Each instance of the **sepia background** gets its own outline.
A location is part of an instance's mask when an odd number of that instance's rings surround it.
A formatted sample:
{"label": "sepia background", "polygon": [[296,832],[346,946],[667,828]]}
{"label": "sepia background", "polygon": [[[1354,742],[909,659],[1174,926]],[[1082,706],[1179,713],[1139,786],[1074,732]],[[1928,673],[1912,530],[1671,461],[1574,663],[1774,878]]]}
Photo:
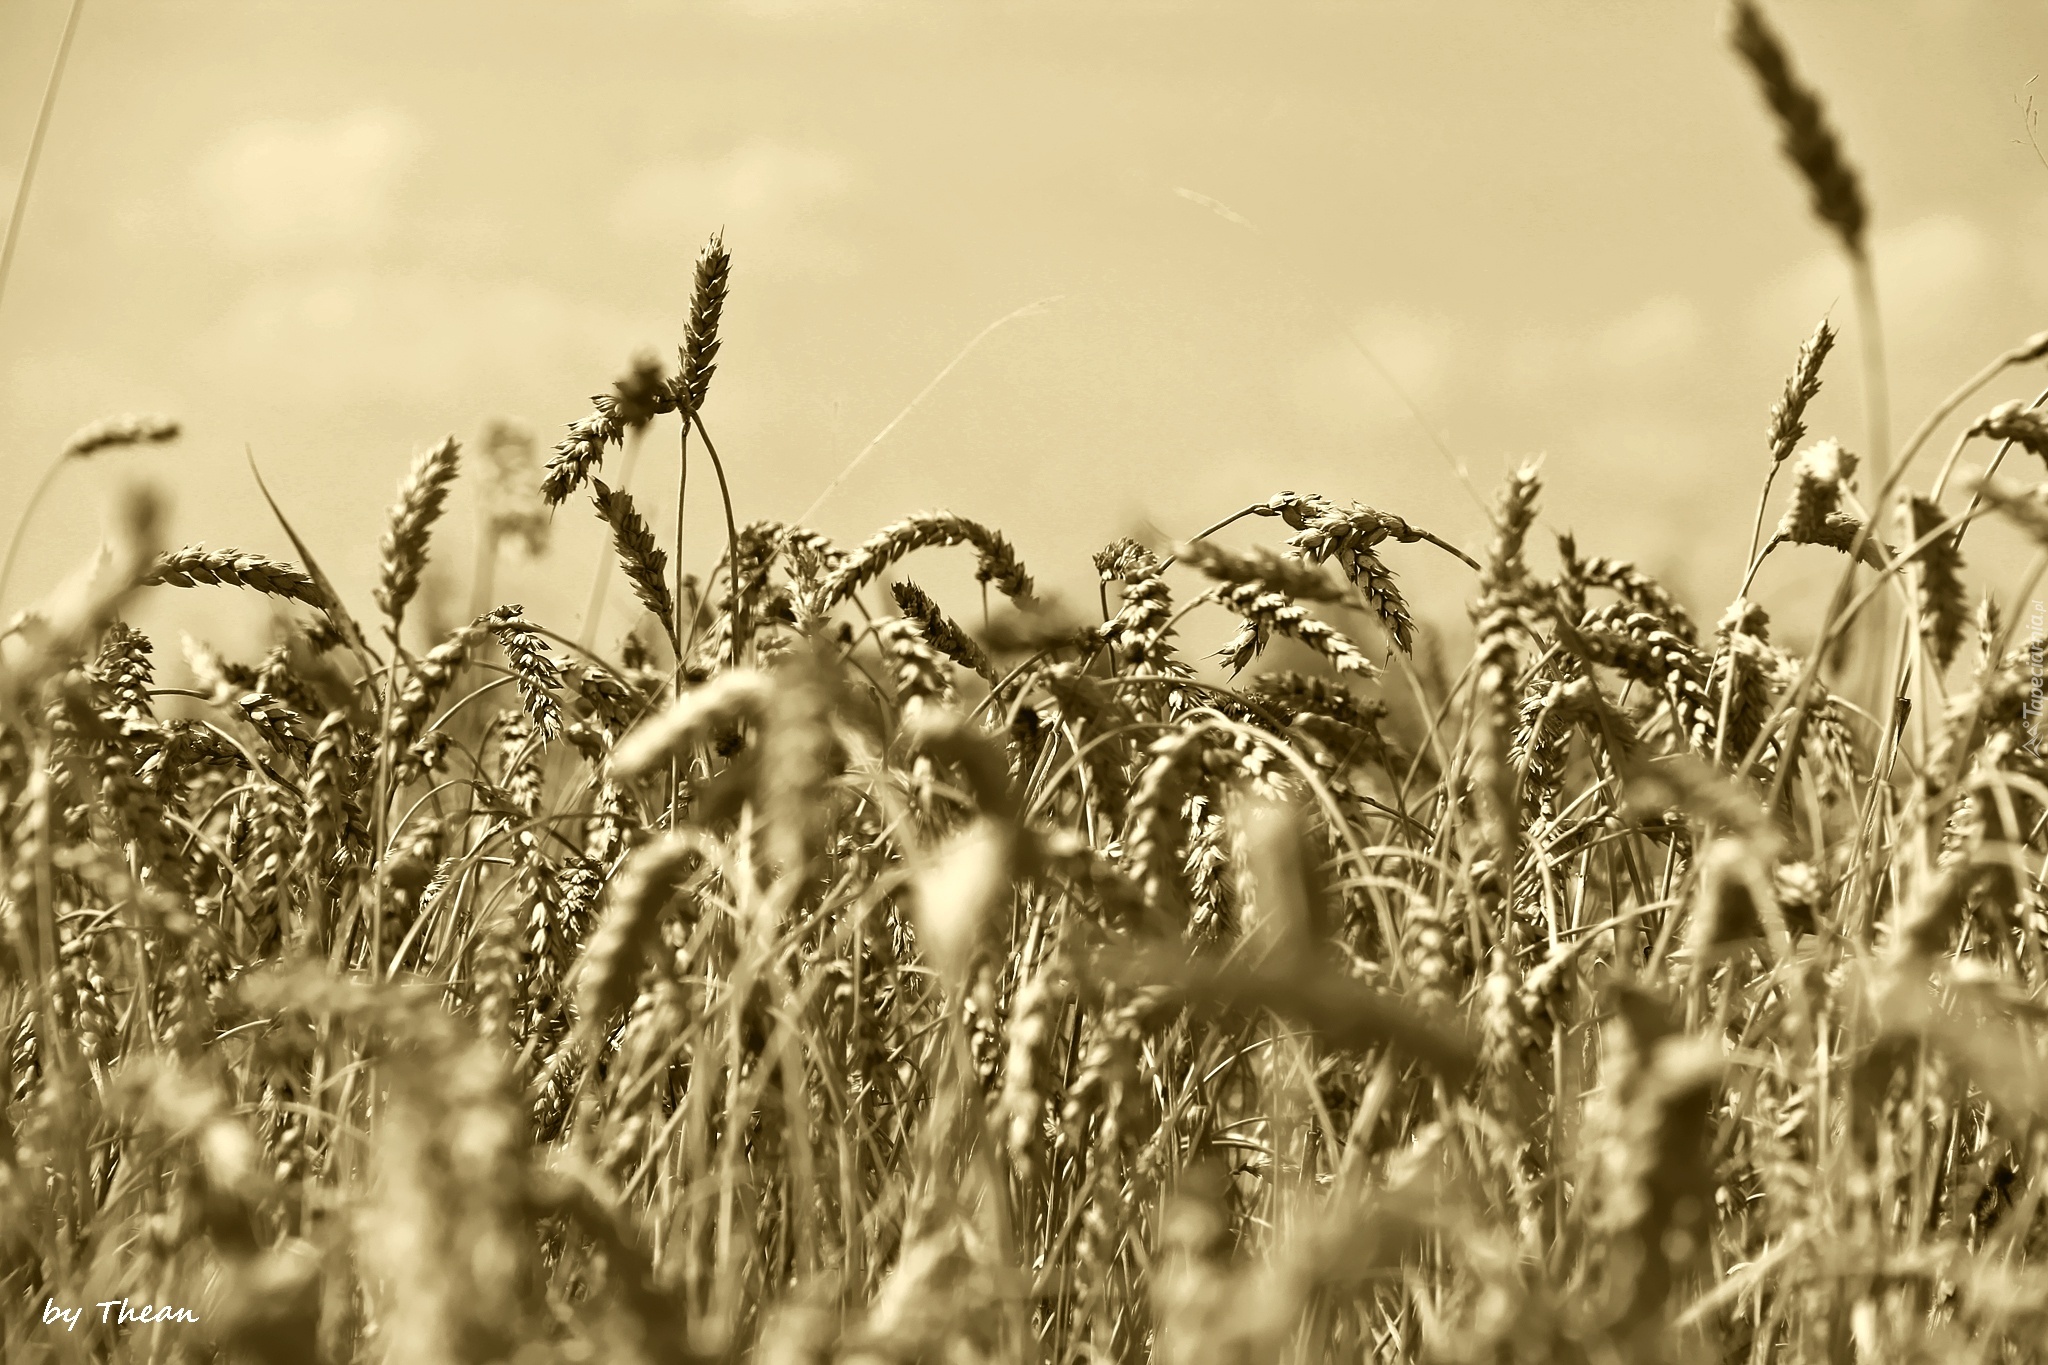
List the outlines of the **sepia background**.
{"label": "sepia background", "polygon": [[[1849,330],[1812,425],[1858,444],[1861,423],[1847,282],[1707,4],[1420,5],[1207,5],[104,3],[86,7],[0,318],[0,482],[24,490],[77,426],[112,411],[167,411],[187,424],[183,445],[70,470],[29,537],[8,612],[48,587],[92,546],[107,495],[128,472],[156,468],[177,502],[170,538],[293,555],[254,491],[245,447],[346,593],[366,593],[382,511],[411,452],[501,414],[529,422],[545,449],[643,345],[674,355],[697,247],[721,226],[736,260],[719,380],[707,416],[731,469],[740,519],[795,517],[982,328],[1034,300],[1058,299],[993,331],[817,510],[815,525],[849,541],[906,512],[937,505],[1001,525],[1051,586],[1090,602],[1085,552],[1126,531],[1169,542],[1282,487],[1365,501],[1472,544],[1485,523],[1451,456],[1486,490],[1514,458],[1546,453],[1545,523],[1598,528],[1597,551],[1635,556],[1712,616],[1740,577],[1728,555],[1753,513],[1765,417],[1798,345],[1825,312]],[[2048,8],[1953,2],[1782,5],[1781,23],[1866,177],[1900,428],[1992,354],[2048,323],[2048,171],[2027,112],[2048,47]],[[0,4],[0,196],[15,183],[66,7],[57,0]],[[599,548],[582,515],[561,518],[552,561],[503,569],[498,595],[558,621],[580,614]],[[221,645],[257,634],[263,610],[217,593],[148,611],[204,610]],[[1455,619],[1468,585],[1442,572],[1403,572],[1423,613]],[[707,568],[723,532],[709,497],[692,505],[689,563]],[[641,460],[636,487],[668,487],[674,458],[666,442]],[[459,516],[439,563],[464,567]]]}
{"label": "sepia background", "polygon": [[[51,486],[0,604],[0,1360],[9,1365],[657,1365],[1455,1362],[2048,1365],[2048,675],[2048,392],[2047,212],[2042,1],[1079,4],[84,3],[53,122],[37,113],[72,0],[0,0],[0,175],[49,131],[0,321],[0,536]],[[547,553],[486,556],[491,460],[452,447],[517,418],[548,448],[645,346],[672,357],[687,325],[692,360],[637,467],[638,504],[562,505]],[[705,575],[728,533],[693,437],[688,527],[674,527],[678,413],[719,441],[740,521],[806,519],[854,552],[766,531],[696,604],[656,544]],[[1865,505],[1832,437],[1870,452],[1871,296],[1881,298],[1896,441],[1954,392],[1918,469]],[[1748,557],[1770,426],[1815,442],[1776,482],[1754,604],[1714,630]],[[179,417],[177,446],[88,451],[70,435],[108,413]],[[1987,460],[2038,497],[1992,487],[1982,531],[1941,533]],[[159,560],[124,485],[147,478],[175,503]],[[92,555],[106,528],[101,590],[16,618]],[[1268,512],[1162,565],[1117,536],[1166,550],[1255,501]],[[1900,529],[1919,540],[1867,574],[1841,552]],[[603,630],[578,621],[604,564],[613,594]],[[1091,625],[1015,617],[1052,594]],[[1358,499],[1442,536],[1415,545]]]}

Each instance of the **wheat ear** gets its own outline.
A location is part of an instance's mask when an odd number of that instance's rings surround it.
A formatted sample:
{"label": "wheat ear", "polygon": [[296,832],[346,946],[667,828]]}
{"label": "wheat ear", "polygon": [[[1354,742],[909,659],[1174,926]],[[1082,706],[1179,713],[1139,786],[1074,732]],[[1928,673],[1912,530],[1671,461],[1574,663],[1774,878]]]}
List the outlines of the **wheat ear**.
{"label": "wheat ear", "polygon": [[452,435],[415,456],[390,512],[386,531],[380,543],[381,558],[379,580],[373,596],[389,620],[391,632],[395,638],[407,605],[416,593],[427,556],[431,529],[445,508],[447,492],[457,473],[459,445]]}
{"label": "wheat ear", "polygon": [[610,488],[600,479],[592,479],[594,505],[611,530],[617,561],[643,606],[660,621],[673,647],[680,647],[674,632],[675,602],[666,580],[668,565],[667,554],[657,546],[653,534],[628,492]]}
{"label": "wheat ear", "polygon": [[1857,174],[1847,160],[1817,96],[1800,81],[1780,40],[1750,0],[1736,0],[1731,12],[1728,40],[1753,74],[1779,128],[1783,150],[1807,183],[1816,215],[1837,234],[1852,257],[1863,255],[1867,213]]}
{"label": "wheat ear", "polygon": [[329,600],[309,576],[291,564],[233,548],[210,551],[199,545],[160,555],[141,580],[141,584],[187,587],[203,584],[240,587],[325,609]]}

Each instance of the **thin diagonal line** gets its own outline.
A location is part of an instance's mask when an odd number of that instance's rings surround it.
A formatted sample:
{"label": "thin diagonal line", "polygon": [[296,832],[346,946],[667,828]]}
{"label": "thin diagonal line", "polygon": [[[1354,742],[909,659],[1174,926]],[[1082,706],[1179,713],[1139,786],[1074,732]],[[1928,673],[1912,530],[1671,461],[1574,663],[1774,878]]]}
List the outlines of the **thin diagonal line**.
{"label": "thin diagonal line", "polygon": [[805,524],[827,499],[883,441],[895,428],[909,416],[982,341],[1009,322],[1042,312],[1062,299],[1062,294],[1031,302],[992,322],[968,342],[928,384],[884,427],[795,520],[800,525]]}
{"label": "thin diagonal line", "polygon": [[70,48],[83,9],[83,0],[73,0],[53,63],[16,191],[4,242],[0,244],[0,300],[4,300],[5,289],[37,166]]}
{"label": "thin diagonal line", "polygon": [[[1490,511],[1490,504],[1472,481],[1469,471],[1409,393],[1374,352],[1360,338],[1355,328],[1341,317],[1299,269],[1280,256],[1273,259],[1291,276],[1298,293],[1324,314],[1403,405],[1410,417],[1454,472],[1483,513]],[[1214,198],[1186,187],[1175,187],[1174,194],[1265,240],[1275,240],[1254,222]]]}

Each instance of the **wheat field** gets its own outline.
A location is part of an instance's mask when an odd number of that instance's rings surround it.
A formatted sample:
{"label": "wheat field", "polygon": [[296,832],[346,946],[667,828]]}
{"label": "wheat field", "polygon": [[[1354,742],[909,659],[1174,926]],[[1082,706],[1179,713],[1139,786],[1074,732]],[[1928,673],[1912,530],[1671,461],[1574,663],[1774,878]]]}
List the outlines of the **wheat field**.
{"label": "wheat field", "polygon": [[[398,484],[370,602],[346,603],[280,510],[296,559],[159,541],[157,502],[132,492],[91,572],[7,624],[0,674],[0,1356],[9,1362],[938,1362],[2001,1363],[2048,1359],[2048,771],[2037,745],[2048,615],[2031,596],[2048,561],[2048,420],[2041,395],[1996,401],[2048,356],[2048,332],[1995,356],[1895,445],[1887,429],[1862,187],[1822,109],[1759,12],[1738,2],[1728,34],[1783,133],[1783,151],[1859,282],[1855,320],[1787,340],[1789,376],[1731,477],[1760,484],[1744,590],[1709,629],[1635,566],[1534,535],[1543,470],[1529,462],[1497,489],[1488,543],[1463,548],[1393,513],[1323,493],[1277,492],[1177,546],[1116,542],[1095,555],[1099,620],[1052,606],[999,529],[946,511],[913,514],[851,548],[734,507],[708,421],[734,261],[718,237],[701,254],[675,365],[640,359],[542,463],[509,432],[423,449]],[[639,614],[604,648],[489,600],[499,550],[586,511],[602,522]],[[253,663],[186,641],[188,685],[123,612],[163,592],[263,594],[276,610],[277,644]],[[474,620],[421,649],[407,645],[436,525],[458,478],[479,482],[492,515],[470,581]],[[618,468],[656,438],[681,452],[676,500],[718,504],[727,534],[700,577],[663,545]],[[1774,642],[1758,571],[1792,545],[1832,550],[1833,596],[1810,641]],[[1395,571],[1466,584],[1474,650],[1444,665]],[[1995,515],[2042,547],[2022,582],[1975,583],[1964,556],[1973,523]],[[138,415],[82,429],[52,470],[179,437],[175,421]],[[1808,405],[1854,354],[1866,429],[1809,433]],[[941,603],[909,577],[914,555],[970,550],[979,599]],[[1235,624],[1223,640],[1183,637],[1221,612]]]}

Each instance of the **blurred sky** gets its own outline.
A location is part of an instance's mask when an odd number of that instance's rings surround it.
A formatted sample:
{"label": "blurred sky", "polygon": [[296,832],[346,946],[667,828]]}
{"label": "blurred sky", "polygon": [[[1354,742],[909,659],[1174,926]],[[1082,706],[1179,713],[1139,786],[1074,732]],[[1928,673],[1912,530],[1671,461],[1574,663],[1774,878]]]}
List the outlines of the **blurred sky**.
{"label": "blurred sky", "polygon": [[[942,506],[1001,525],[1033,568],[1077,604],[1094,599],[1085,553],[1134,528],[1183,536],[1249,501],[1289,487],[1387,508],[1477,549],[1484,518],[1416,419],[1352,346],[1348,328],[1381,360],[1484,489],[1519,457],[1546,454],[1545,523],[1671,577],[1712,619],[1738,581],[1771,404],[1798,345],[1824,311],[1849,326],[1813,427],[1862,439],[1850,290],[1707,3],[1062,5],[240,3],[88,0],[0,319],[0,486],[24,491],[75,427],[115,410],[164,410],[187,423],[183,445],[70,470],[30,535],[9,612],[89,551],[113,487],[146,470],[176,490],[172,537],[292,556],[245,470],[246,444],[332,573],[365,603],[385,504],[414,450],[500,414],[526,419],[549,445],[638,347],[679,341],[694,253],[721,226],[736,262],[710,419],[742,518],[794,516],[986,324],[1037,298],[1062,300],[990,336],[820,509],[818,527],[849,542],[904,512]],[[2048,5],[1839,2],[1771,6],[1867,182],[1899,430],[1991,355],[2048,323],[2048,166],[2028,143],[2024,106],[2048,57]],[[14,185],[66,7],[59,0],[0,0],[0,196]],[[499,594],[561,623],[580,614],[597,550],[582,502],[563,508],[554,558],[504,570]],[[1420,545],[1390,557],[1424,610],[1457,616],[1470,576]],[[673,436],[664,430],[634,480],[658,525],[672,518]],[[225,644],[253,637],[261,612],[215,592],[196,608]],[[688,525],[691,564],[706,565],[721,523],[700,498]],[[1797,599],[1799,569],[1833,572],[1826,551],[1803,551],[1765,590]],[[467,574],[468,503],[450,519],[444,568]],[[911,570],[936,585],[961,581],[953,560]],[[1175,192],[1182,188],[1227,205],[1256,232]]]}

